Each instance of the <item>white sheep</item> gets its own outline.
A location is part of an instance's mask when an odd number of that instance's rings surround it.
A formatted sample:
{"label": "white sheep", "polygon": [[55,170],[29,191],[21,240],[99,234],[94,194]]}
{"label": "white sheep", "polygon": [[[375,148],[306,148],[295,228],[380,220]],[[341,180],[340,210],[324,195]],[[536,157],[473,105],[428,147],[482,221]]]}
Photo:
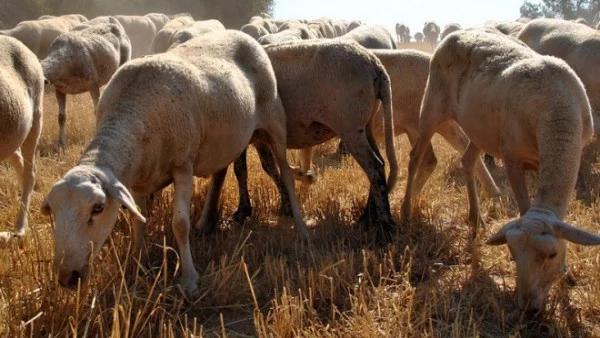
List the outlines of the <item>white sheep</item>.
{"label": "white sheep", "polygon": [[452,23],[445,26],[440,35],[440,40],[443,40],[445,37],[454,32],[462,29],[461,25],[457,23]]}
{"label": "white sheep", "polygon": [[162,13],[149,13],[143,16],[150,18],[153,22],[155,26],[157,32],[161,30],[165,25],[166,23],[170,21],[170,18],[166,15]]}
{"label": "white sheep", "polygon": [[[207,33],[165,53],[134,60],[121,67],[106,87],[97,108],[97,132],[76,166],[54,185],[43,203],[42,212],[55,214],[55,265],[61,285],[72,288],[87,277],[89,259],[97,255],[116,222],[120,206],[124,205],[139,220],[133,228],[135,251],[142,250],[144,215],[148,210],[147,197],[173,182],[174,186],[173,230],[178,244],[182,267],[182,284],[188,294],[195,296],[198,291],[199,276],[193,262],[189,244],[190,212],[194,176],[213,176],[202,215],[195,228],[203,229],[213,218],[228,165],[242,153],[252,138],[264,142],[273,149],[291,204],[298,232],[304,239],[308,239],[308,231],[302,219],[295,194],[293,178],[286,159],[286,139],[285,114],[277,92],[276,79],[267,55],[257,42],[241,32],[229,31]],[[137,210],[136,202],[140,205],[142,213]]]}
{"label": "white sheep", "polygon": [[153,40],[160,28],[157,28],[152,17],[145,16],[125,15],[116,15],[115,17],[122,25],[131,43],[131,58],[135,58],[150,54],[151,54],[151,47]]}
{"label": "white sheep", "polygon": [[225,27],[220,21],[213,19],[210,20],[196,21],[192,24],[179,30],[173,34],[169,42],[170,46],[169,48],[173,48],[193,38],[209,32],[220,31],[224,31]]}
{"label": "white sheep", "polygon": [[21,181],[21,187],[22,191],[19,209],[15,224],[16,232],[8,231],[0,232],[0,242],[5,242],[16,236],[22,238],[28,227],[28,212],[35,179],[35,153],[42,126],[43,76],[42,70],[36,55],[17,39],[10,37],[0,36],[0,86],[0,160],[8,159],[16,171]]}
{"label": "white sheep", "polygon": [[[483,151],[503,160],[522,217],[509,223],[488,240],[491,245],[507,244],[517,265],[517,286],[518,304],[520,308],[535,311],[543,309],[545,297],[552,283],[559,278],[565,265],[566,241],[582,244],[600,244],[600,237],[586,232],[564,222],[568,203],[574,189],[583,146],[593,134],[593,121],[583,84],[569,66],[558,58],[540,55],[519,43],[501,34],[474,30],[455,32],[442,41],[432,56],[429,77],[421,109],[418,140],[411,153],[405,198],[402,208],[403,221],[410,219],[412,201],[420,194],[414,183],[423,157],[437,128],[450,121],[456,121],[471,140],[462,158],[469,200],[469,223],[474,227],[482,223],[473,174],[474,166]],[[536,170],[540,173],[536,200],[529,200],[524,170]]]}
{"label": "white sheep", "polygon": [[128,38],[122,27],[118,22],[107,24],[102,23],[94,24],[77,31],[72,31],[61,35],[52,43],[49,54],[41,63],[45,79],[55,86],[55,92],[59,108],[58,116],[59,128],[59,146],[65,147],[66,94],[78,94],[88,91],[92,97],[95,108],[100,94],[100,87],[107,83],[118,67],[122,65],[131,58],[131,46]]}
{"label": "white sheep", "polygon": [[356,28],[341,37],[335,38],[337,39],[354,41],[358,43],[362,46],[369,49],[395,49],[396,45],[392,36],[388,30],[378,25],[363,25]]}
{"label": "white sheep", "polygon": [[[311,155],[310,148],[338,136],[343,140],[351,153],[365,172],[370,182],[369,197],[360,222],[379,227],[384,235],[392,235],[394,228],[388,196],[397,179],[398,169],[393,139],[394,133],[393,125],[392,96],[389,77],[380,61],[366,49],[354,42],[335,39],[299,41],[266,46],[265,48],[275,71],[277,83],[287,118],[287,148],[292,149],[304,149],[303,159],[310,161]],[[375,113],[380,101],[383,103],[386,153],[390,166],[387,185],[384,170],[384,162],[374,138],[372,129]],[[251,207],[247,192],[246,175],[243,171],[244,165],[235,165],[240,191],[240,203],[235,219],[240,222],[250,215]],[[277,182],[276,173],[267,171]]]}
{"label": "white sheep", "polygon": [[594,29],[584,25],[569,21],[553,19],[535,19],[523,27],[517,37],[535,51],[541,54],[554,56],[563,59],[575,72],[584,84],[592,109],[592,115],[594,120],[595,134],[600,136],[600,70],[598,66],[600,62],[600,34]]}
{"label": "white sheep", "polygon": [[317,39],[319,36],[309,28],[307,24],[303,23],[291,22],[287,22],[280,27],[278,32],[274,34],[270,34],[259,37],[258,42],[262,45],[266,45],[280,43],[288,41]]}

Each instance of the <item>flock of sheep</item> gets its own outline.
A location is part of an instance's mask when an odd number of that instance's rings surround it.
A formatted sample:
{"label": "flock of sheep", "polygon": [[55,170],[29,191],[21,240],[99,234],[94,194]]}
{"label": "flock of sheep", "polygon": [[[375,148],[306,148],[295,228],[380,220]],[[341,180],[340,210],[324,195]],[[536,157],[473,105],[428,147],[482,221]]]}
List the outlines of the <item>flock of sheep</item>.
{"label": "flock of sheep", "polygon": [[[490,23],[482,27],[465,29],[449,24],[442,33],[435,23],[427,22],[421,35],[435,49],[432,55],[412,49],[398,50],[391,34],[384,28],[355,21],[311,20],[274,20],[266,16],[255,16],[240,31],[228,30],[217,20],[194,21],[189,14],[170,16],[155,13],[144,16],[105,16],[88,20],[81,15],[45,16],[0,33],[0,159],[9,159],[22,179],[22,200],[14,231],[1,233],[4,240],[25,235],[28,209],[35,178],[35,149],[40,135],[44,82],[52,84],[59,104],[60,147],[65,147],[65,95],[89,91],[95,104],[96,134],[76,165],[54,185],[42,204],[42,213],[55,216],[55,264],[60,284],[71,289],[87,277],[90,258],[96,257],[113,228],[122,205],[136,218],[133,233],[134,248],[142,251],[144,240],[143,224],[151,206],[151,194],[174,183],[173,229],[181,257],[182,273],[181,284],[190,295],[198,295],[198,276],[189,247],[190,211],[194,177],[212,177],[202,214],[194,228],[205,233],[215,230],[219,220],[218,203],[228,166],[233,163],[241,197],[234,219],[241,223],[252,213],[247,184],[246,150],[249,144],[256,146],[263,168],[275,182],[281,196],[281,213],[294,219],[300,238],[310,240],[295,192],[294,179],[312,183],[315,178],[311,170],[312,148],[337,136],[365,172],[370,182],[368,201],[359,221],[386,238],[396,230],[388,197],[399,175],[393,136],[406,132],[412,146],[405,198],[401,208],[402,223],[410,221],[414,202],[437,164],[430,139],[436,131],[461,153],[468,193],[470,225],[482,225],[475,183],[475,176],[492,198],[501,194],[480,156],[484,152],[503,160],[521,215],[491,236],[487,243],[493,245],[507,244],[516,263],[518,306],[524,310],[541,311],[550,286],[566,271],[566,242],[600,246],[600,237],[564,222],[567,206],[575,186],[583,149],[593,136],[600,107],[600,83],[596,74],[600,56],[600,32],[579,23],[549,19],[520,22]],[[536,200],[530,200],[525,181],[525,170],[538,170],[540,179]],[[285,149],[302,149],[300,168],[288,166]],[[409,28],[399,24],[396,28],[398,43],[410,42]],[[386,179],[383,158],[376,143],[383,138],[390,172]]]}

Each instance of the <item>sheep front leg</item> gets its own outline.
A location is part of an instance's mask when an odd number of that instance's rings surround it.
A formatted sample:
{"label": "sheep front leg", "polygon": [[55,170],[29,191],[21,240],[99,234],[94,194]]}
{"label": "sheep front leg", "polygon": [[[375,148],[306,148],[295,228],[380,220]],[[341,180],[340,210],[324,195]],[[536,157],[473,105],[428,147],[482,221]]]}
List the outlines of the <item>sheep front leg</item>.
{"label": "sheep front leg", "polygon": [[194,298],[198,295],[199,289],[198,287],[199,275],[194,266],[193,259],[191,253],[189,237],[190,227],[190,205],[193,189],[193,171],[190,164],[188,167],[178,171],[173,174],[174,191],[174,204],[173,221],[172,225],[175,237],[178,244],[181,260],[182,272],[181,283],[186,293],[190,298]]}
{"label": "sheep front leg", "polygon": [[469,208],[469,223],[473,230],[473,235],[475,235],[478,225],[485,226],[485,223],[481,217],[479,207],[479,203],[475,183],[474,173],[476,164],[480,157],[481,151],[475,146],[473,142],[470,142],[461,160],[465,175],[468,194]]}
{"label": "sheep front leg", "polygon": [[95,84],[91,86],[89,92],[91,97],[93,101],[94,107],[94,113],[96,113],[96,108],[98,104],[100,93],[99,87]]}
{"label": "sheep front leg", "polygon": [[520,214],[522,216],[529,210],[531,203],[528,192],[526,182],[525,173],[520,162],[519,161],[508,156],[504,156],[504,161],[508,176],[511,187],[515,195],[516,200],[519,208]]}
{"label": "sheep front leg", "polygon": [[316,179],[314,173],[310,170],[311,168],[313,153],[313,146],[308,148],[302,149],[300,151],[301,163],[301,167],[294,167],[290,166],[294,176],[295,180],[301,181],[303,183],[307,185],[311,185],[315,183]]}
{"label": "sheep front leg", "polygon": [[248,189],[248,185],[247,178],[248,174],[247,167],[247,147],[236,160],[234,163],[234,171],[236,178],[238,182],[239,200],[237,209],[233,216],[234,221],[239,224],[242,225],[246,219],[252,215],[252,206],[250,200]]}
{"label": "sheep front leg", "polygon": [[55,93],[58,105],[58,113],[59,135],[58,144],[61,149],[64,149],[65,145],[65,133],[66,111],[66,94],[60,92],[56,90]]}
{"label": "sheep front leg", "polygon": [[208,190],[206,199],[202,210],[202,214],[200,220],[196,224],[195,228],[204,234],[215,232],[219,218],[218,206],[220,195],[227,172],[228,167],[225,168],[213,174],[211,178],[211,183]]}
{"label": "sheep front leg", "polygon": [[[134,252],[137,258],[144,250],[145,239],[144,230],[145,224],[142,222],[136,219],[133,228],[133,236]],[[150,214],[151,206],[151,202],[152,202],[148,196],[138,195],[133,195],[134,199],[136,203],[140,208],[142,215],[148,217]]]}

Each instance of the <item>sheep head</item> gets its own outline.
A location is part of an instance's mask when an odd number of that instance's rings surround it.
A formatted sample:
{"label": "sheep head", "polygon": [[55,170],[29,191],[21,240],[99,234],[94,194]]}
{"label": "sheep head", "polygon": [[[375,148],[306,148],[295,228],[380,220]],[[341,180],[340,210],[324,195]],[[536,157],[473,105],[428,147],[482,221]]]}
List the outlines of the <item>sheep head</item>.
{"label": "sheep head", "polygon": [[516,286],[518,305],[521,309],[530,312],[538,312],[544,309],[545,298],[552,284],[560,278],[567,270],[566,259],[566,241],[578,244],[589,245],[600,245],[600,236],[590,233],[559,220],[552,211],[539,208],[530,208],[522,217],[507,224],[502,228],[486,242],[490,245],[498,245],[507,244],[512,257],[516,264],[517,274],[517,281]]}

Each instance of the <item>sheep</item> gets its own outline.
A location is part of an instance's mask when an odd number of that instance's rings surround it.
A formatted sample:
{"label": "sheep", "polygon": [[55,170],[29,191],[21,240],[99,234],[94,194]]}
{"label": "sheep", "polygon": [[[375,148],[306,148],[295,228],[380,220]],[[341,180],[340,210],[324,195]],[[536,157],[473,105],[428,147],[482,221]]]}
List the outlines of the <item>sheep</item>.
{"label": "sheep", "polygon": [[563,59],[578,75],[585,87],[592,109],[596,136],[600,134],[600,89],[598,64],[600,64],[600,34],[592,28],[569,21],[553,19],[535,19],[526,25],[516,37],[535,51],[541,54],[554,56]]}
{"label": "sheep", "polygon": [[244,24],[246,25],[242,26],[240,30],[253,38],[258,41],[260,38],[269,34],[270,34],[266,29],[260,26],[253,24]]}
{"label": "sheep", "polygon": [[41,60],[45,58],[49,52],[49,48],[54,39],[60,35],[67,32],[77,24],[71,19],[67,19],[60,17],[54,17],[41,20],[31,20],[21,22],[12,29],[4,30],[0,31],[0,35],[10,36],[19,40],[23,43]]}
{"label": "sheep", "polygon": [[54,264],[60,284],[68,288],[77,288],[78,279],[86,280],[89,260],[95,258],[113,227],[122,204],[138,219],[133,231],[135,251],[139,252],[143,245],[143,223],[149,207],[148,196],[170,184],[174,184],[173,230],[178,244],[182,267],[181,285],[192,298],[198,294],[199,275],[194,266],[189,244],[190,210],[194,176],[212,177],[203,213],[195,228],[202,229],[212,215],[207,213],[218,204],[220,192],[229,164],[236,159],[252,139],[264,142],[273,150],[291,203],[298,232],[303,239],[308,239],[308,231],[303,221],[295,194],[292,175],[285,156],[286,146],[285,114],[278,94],[275,76],[267,55],[257,42],[241,32],[229,30],[208,33],[187,42],[168,52],[132,60],[118,70],[104,91],[97,108],[97,132],[75,167],[53,186],[42,205],[42,213],[55,215],[55,249]]}
{"label": "sheep", "polygon": [[425,22],[423,30],[424,40],[426,42],[430,45],[433,50],[436,46],[438,42],[438,38],[440,34],[440,29],[438,25],[433,22]]}
{"label": "sheep", "polygon": [[406,25],[398,23],[396,23],[395,29],[397,37],[397,42],[398,44],[403,43],[410,43],[410,30]]}
{"label": "sheep", "polygon": [[315,34],[322,38],[336,38],[336,32],[331,19],[323,18],[318,18],[320,19],[315,19],[308,22],[308,26]]}
{"label": "sheep", "polygon": [[161,30],[170,19],[168,16],[162,13],[149,13],[143,16],[150,18],[154,24],[157,32]]}
{"label": "sheep", "polygon": [[3,74],[0,78],[0,118],[2,122],[0,128],[0,160],[8,159],[16,171],[21,181],[21,196],[20,205],[15,224],[16,232],[8,231],[0,232],[0,242],[8,242],[11,238],[24,236],[28,227],[28,222],[27,218],[35,179],[35,154],[42,127],[43,75],[42,70],[36,55],[21,42],[14,38],[0,35],[0,70]]}
{"label": "sheep", "polygon": [[335,36],[338,37],[343,35],[349,32],[348,27],[350,23],[349,21],[345,20],[333,20],[332,23],[335,32]]}
{"label": "sheep", "polygon": [[388,30],[378,25],[363,25],[336,39],[349,40],[357,42],[362,46],[369,49],[395,49],[396,45],[392,36]]}
{"label": "sheep", "polygon": [[137,58],[151,53],[150,47],[158,31],[156,26],[151,18],[146,16],[120,15],[116,15],[115,17],[121,24],[130,40],[132,52],[131,58]]}
{"label": "sheep", "polygon": [[174,34],[180,29],[193,24],[194,22],[193,17],[186,15],[180,15],[168,21],[160,31],[158,31],[152,43],[151,49],[153,53],[162,53],[167,51],[169,47],[172,36]]}
{"label": "sheep", "polygon": [[290,23],[282,25],[279,30],[278,33],[265,35],[259,38],[258,41],[261,45],[266,45],[285,42],[285,41],[317,39],[319,36],[314,33],[308,26],[307,24],[301,23]]}
{"label": "sheep", "polygon": [[263,16],[255,16],[250,19],[248,24],[255,25],[261,27],[265,30],[270,34],[273,34],[278,32],[278,27],[271,19],[262,17]]}
{"label": "sheep", "polygon": [[63,149],[65,144],[66,94],[77,94],[89,91],[95,107],[97,105],[100,94],[99,88],[108,82],[117,69],[131,58],[131,44],[121,25],[112,23],[110,24],[98,23],[77,31],[72,31],[61,35],[51,44],[49,55],[41,63],[46,80],[54,86],[59,109],[58,113],[59,133],[58,145]]}
{"label": "sheep", "polygon": [[457,31],[462,29],[463,28],[459,25],[461,24],[453,23],[445,26],[440,35],[440,40],[442,40],[447,36],[453,32]]}
{"label": "sheep", "polygon": [[[589,105],[583,85],[571,68],[562,60],[548,56],[543,56],[503,35],[473,30],[455,32],[442,41],[432,56],[429,76],[421,109],[418,140],[411,152],[405,199],[401,211],[404,222],[410,218],[412,200],[420,193],[413,184],[425,151],[431,144],[431,138],[439,126],[451,121],[457,122],[470,140],[462,159],[467,185],[469,204],[469,222],[473,228],[482,223],[473,176],[473,168],[482,150],[504,160],[512,188],[515,194],[521,217],[507,224],[486,242],[491,245],[507,244],[516,263],[518,307],[529,312],[543,310],[546,295],[552,283],[559,278],[565,265],[566,241],[581,244],[600,245],[600,237],[586,232],[564,222],[567,206],[575,185],[583,145],[593,134],[593,124]],[[529,199],[524,170],[539,170],[539,185],[536,198],[533,202]]]}
{"label": "sheep", "polygon": [[516,37],[521,30],[525,25],[525,24],[521,22],[512,21],[508,21],[506,22],[494,23],[494,24],[490,26],[493,27],[497,29],[504,34],[511,36]]}
{"label": "sheep", "polygon": [[193,24],[179,30],[173,35],[170,41],[170,47],[168,48],[173,48],[193,38],[209,32],[218,31],[224,31],[225,27],[220,21],[213,19],[210,20],[196,21]]}
{"label": "sheep", "polygon": [[[372,53],[354,42],[334,39],[300,41],[264,46],[275,70],[277,83],[287,118],[287,148],[292,149],[304,149],[303,158],[310,160],[311,148],[338,136],[344,141],[349,151],[364,170],[370,181],[369,198],[360,221],[367,225],[376,224],[381,227],[379,234],[390,235],[394,230],[388,196],[397,179],[398,168],[393,141],[393,114],[391,104],[392,97],[389,78],[382,64]],[[252,209],[247,190],[247,176],[244,153],[234,167],[240,191],[240,199],[238,209],[234,215],[234,219],[241,223],[251,214]],[[386,153],[391,166],[387,184],[384,171],[384,161],[373,138],[372,129],[375,113],[380,99],[383,104]],[[274,178],[281,191],[281,182],[273,171],[267,173]],[[263,162],[265,152],[258,149]]]}
{"label": "sheep", "polygon": [[579,17],[579,18],[573,20],[569,20],[569,21],[580,24],[590,27],[591,27],[586,19],[584,18]]}
{"label": "sheep", "polygon": [[414,37],[416,42],[420,43],[423,42],[424,37],[423,33],[419,32],[417,32]]}

